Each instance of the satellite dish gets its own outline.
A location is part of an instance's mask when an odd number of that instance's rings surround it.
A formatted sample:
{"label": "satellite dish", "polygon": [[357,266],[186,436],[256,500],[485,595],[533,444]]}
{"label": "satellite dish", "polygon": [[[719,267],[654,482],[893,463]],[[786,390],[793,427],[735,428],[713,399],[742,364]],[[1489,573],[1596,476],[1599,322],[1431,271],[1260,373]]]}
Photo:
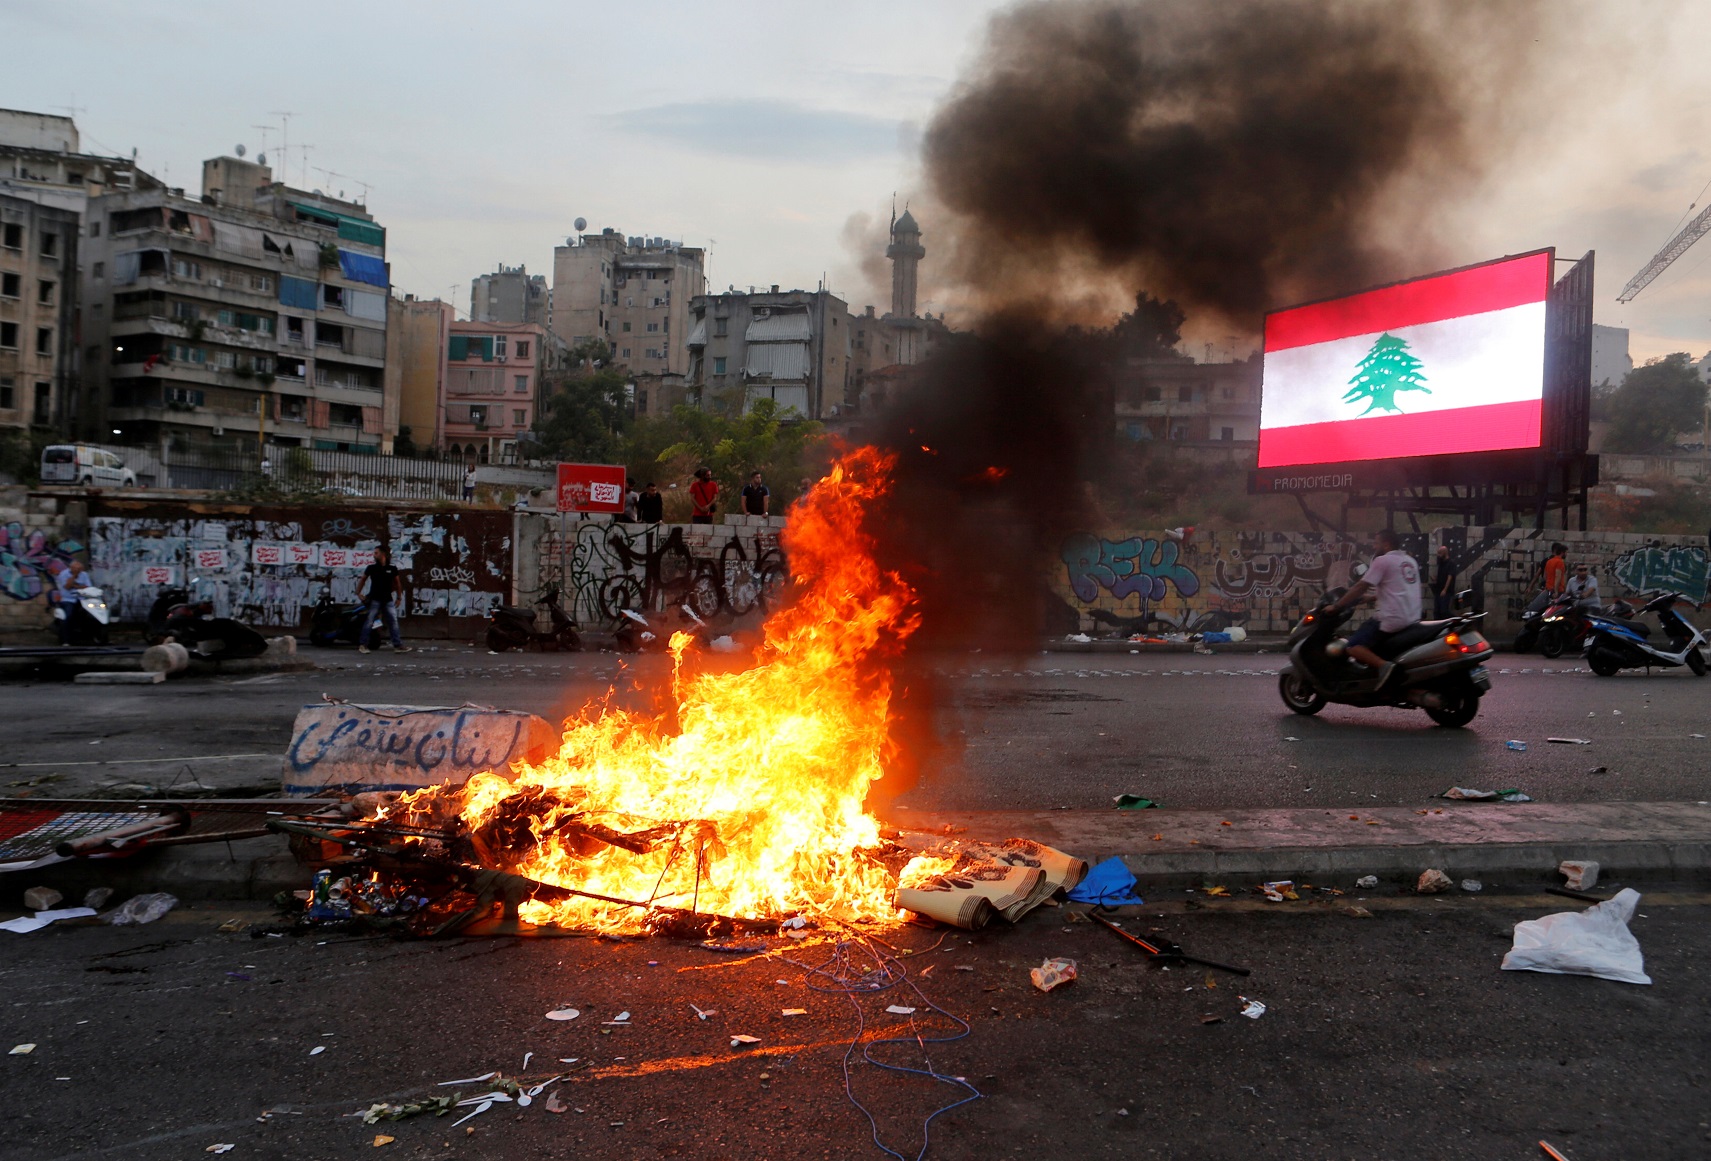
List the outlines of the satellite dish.
{"label": "satellite dish", "polygon": [[257,157],[257,164],[266,166],[267,160],[265,153],[260,153]]}
{"label": "satellite dish", "polygon": [[247,151],[245,146],[241,143],[235,146],[235,153],[238,158],[243,158]]}
{"label": "satellite dish", "polygon": [[579,233],[586,229],[587,223],[585,218],[577,217],[573,223],[573,228]]}

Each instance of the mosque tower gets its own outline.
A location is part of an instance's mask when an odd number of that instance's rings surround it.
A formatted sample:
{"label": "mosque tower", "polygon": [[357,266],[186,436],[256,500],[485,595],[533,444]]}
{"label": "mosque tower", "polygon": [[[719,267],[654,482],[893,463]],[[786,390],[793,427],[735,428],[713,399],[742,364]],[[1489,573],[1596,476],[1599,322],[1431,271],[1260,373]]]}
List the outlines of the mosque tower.
{"label": "mosque tower", "polygon": [[926,253],[920,242],[921,232],[906,206],[903,215],[895,220],[891,229],[891,242],[885,254],[893,263],[893,279],[891,313],[894,317],[906,319],[915,317],[917,302],[917,265]]}

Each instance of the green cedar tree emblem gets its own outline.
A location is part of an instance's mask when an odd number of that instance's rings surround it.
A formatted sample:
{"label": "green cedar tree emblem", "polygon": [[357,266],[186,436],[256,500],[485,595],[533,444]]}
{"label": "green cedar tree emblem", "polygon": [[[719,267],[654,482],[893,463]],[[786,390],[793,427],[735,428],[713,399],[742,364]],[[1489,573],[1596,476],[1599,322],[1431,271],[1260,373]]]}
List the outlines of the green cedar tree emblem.
{"label": "green cedar tree emblem", "polygon": [[1346,403],[1367,402],[1367,407],[1362,416],[1378,411],[1401,413],[1395,398],[1397,392],[1411,390],[1430,392],[1424,385],[1425,377],[1421,374],[1422,364],[1410,351],[1406,341],[1384,332],[1376,341],[1358,365],[1356,375],[1350,380],[1351,388],[1342,399]]}

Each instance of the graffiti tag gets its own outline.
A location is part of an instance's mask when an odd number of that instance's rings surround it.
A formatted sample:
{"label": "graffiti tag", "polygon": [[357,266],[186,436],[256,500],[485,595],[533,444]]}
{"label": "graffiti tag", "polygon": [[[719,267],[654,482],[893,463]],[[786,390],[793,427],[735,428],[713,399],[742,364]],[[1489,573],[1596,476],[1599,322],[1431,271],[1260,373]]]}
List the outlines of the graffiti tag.
{"label": "graffiti tag", "polygon": [[1176,541],[1134,537],[1118,541],[1104,540],[1087,533],[1078,533],[1067,538],[1061,551],[1061,559],[1066,568],[1069,586],[1078,598],[1089,603],[1097,599],[1101,587],[1119,599],[1137,593],[1144,601],[1164,599],[1173,584],[1182,597],[1191,597],[1200,590],[1200,581],[1194,571],[1179,562],[1179,545]]}
{"label": "graffiti tag", "polygon": [[1703,603],[1707,594],[1708,565],[1706,549],[1698,547],[1666,547],[1649,546],[1630,550],[1618,556],[1611,566],[1611,572],[1617,581],[1634,591],[1667,590],[1676,592],[1696,603]]}
{"label": "graffiti tag", "polygon": [[31,600],[52,586],[57,575],[74,554],[83,550],[84,545],[74,540],[65,540],[50,545],[46,536],[40,529],[26,536],[21,522],[0,525],[0,592],[15,600]]}

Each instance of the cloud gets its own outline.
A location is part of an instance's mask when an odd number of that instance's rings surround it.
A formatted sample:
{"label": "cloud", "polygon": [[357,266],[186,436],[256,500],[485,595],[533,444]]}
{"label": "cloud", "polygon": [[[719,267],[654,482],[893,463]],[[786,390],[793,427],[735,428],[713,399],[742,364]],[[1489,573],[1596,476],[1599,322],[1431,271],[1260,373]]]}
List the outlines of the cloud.
{"label": "cloud", "polygon": [[619,131],[638,134],[708,153],[771,160],[825,162],[894,155],[909,149],[917,131],[911,123],[840,110],[815,109],[790,101],[758,99],[713,99],[661,105],[608,115],[607,123]]}

